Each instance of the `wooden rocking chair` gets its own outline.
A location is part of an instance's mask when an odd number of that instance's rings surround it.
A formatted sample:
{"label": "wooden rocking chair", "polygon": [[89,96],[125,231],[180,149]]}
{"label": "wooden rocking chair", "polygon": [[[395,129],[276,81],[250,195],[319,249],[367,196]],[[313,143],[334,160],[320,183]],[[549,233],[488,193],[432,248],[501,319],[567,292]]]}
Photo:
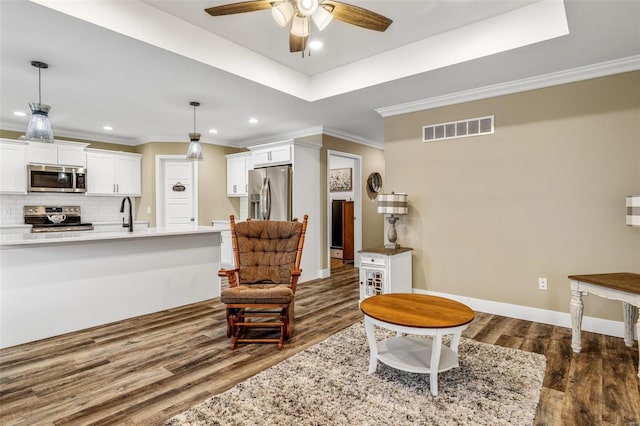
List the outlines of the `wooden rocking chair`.
{"label": "wooden rocking chair", "polygon": [[[297,282],[301,272],[300,266],[308,217],[306,214],[302,223],[295,219],[291,221],[248,220],[236,224],[233,214],[230,218],[233,246],[236,268],[231,270],[220,269],[218,276],[228,278],[229,286],[221,291],[221,301],[226,304],[227,336],[232,338],[231,346],[233,350],[239,342],[247,342],[278,343],[278,349],[282,348],[284,341],[292,337],[294,326],[294,304]],[[245,336],[245,328],[280,328],[279,338],[262,338]]]}

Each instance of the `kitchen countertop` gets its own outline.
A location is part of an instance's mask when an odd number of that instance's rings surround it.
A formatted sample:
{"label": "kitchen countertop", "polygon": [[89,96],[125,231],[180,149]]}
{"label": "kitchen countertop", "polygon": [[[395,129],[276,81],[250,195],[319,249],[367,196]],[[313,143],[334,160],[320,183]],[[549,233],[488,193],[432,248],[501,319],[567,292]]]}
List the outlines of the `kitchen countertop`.
{"label": "kitchen countertop", "polygon": [[217,233],[221,231],[210,226],[189,226],[187,227],[147,228],[138,229],[131,233],[124,229],[116,231],[86,231],[64,232],[42,233],[21,233],[0,235],[0,246],[3,247],[23,245],[27,245],[55,243],[70,243],[84,241],[111,240],[137,238],[144,238],[194,234]]}

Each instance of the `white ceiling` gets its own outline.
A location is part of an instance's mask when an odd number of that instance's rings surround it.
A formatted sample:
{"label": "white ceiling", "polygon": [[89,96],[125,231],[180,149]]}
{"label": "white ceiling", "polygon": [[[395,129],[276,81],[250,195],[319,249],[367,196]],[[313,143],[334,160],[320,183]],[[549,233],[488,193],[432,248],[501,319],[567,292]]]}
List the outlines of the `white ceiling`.
{"label": "white ceiling", "polygon": [[[51,65],[42,74],[42,102],[52,105],[50,116],[56,138],[75,137],[132,144],[154,141],[188,141],[187,134],[193,130],[193,111],[188,101],[199,100],[197,126],[204,142],[236,146],[245,146],[323,131],[379,147],[384,144],[383,117],[375,110],[390,111],[388,107],[410,103],[422,105],[461,93],[488,93],[483,87],[506,87],[513,81],[536,81],[540,86],[555,81],[544,76],[562,74],[570,70],[596,70],[594,76],[616,71],[616,67],[601,65],[624,62],[624,70],[640,68],[640,2],[620,0],[525,0],[348,1],[394,19],[384,34],[363,29],[334,20],[323,32],[312,32],[312,38],[321,38],[326,47],[310,56],[289,53],[287,30],[276,25],[268,10],[213,18],[202,9],[228,2],[215,0],[97,0],[80,2],[60,0],[0,0],[0,128],[23,131],[29,118],[13,116],[14,110],[28,111],[27,102],[37,101],[37,70],[29,65],[31,60],[41,60]],[[207,132],[212,126],[220,130],[216,136]],[[247,121],[256,116],[260,122],[253,126]],[[108,123],[114,131],[101,130]]]}

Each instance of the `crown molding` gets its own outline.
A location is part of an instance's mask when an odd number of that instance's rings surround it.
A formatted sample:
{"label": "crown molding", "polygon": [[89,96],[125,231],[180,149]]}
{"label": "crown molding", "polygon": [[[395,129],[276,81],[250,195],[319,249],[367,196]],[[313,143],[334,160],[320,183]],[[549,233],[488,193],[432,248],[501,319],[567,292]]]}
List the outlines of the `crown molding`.
{"label": "crown molding", "polygon": [[487,86],[460,92],[375,109],[375,111],[383,117],[387,117],[440,107],[505,95],[591,79],[627,72],[640,70],[640,54],[629,57],[590,65],[519,80]]}
{"label": "crown molding", "polygon": [[326,135],[342,139],[351,142],[367,146],[373,148],[377,149],[384,150],[383,143],[380,143],[362,138],[358,136],[341,131],[336,129],[328,128],[323,128],[323,134]]}

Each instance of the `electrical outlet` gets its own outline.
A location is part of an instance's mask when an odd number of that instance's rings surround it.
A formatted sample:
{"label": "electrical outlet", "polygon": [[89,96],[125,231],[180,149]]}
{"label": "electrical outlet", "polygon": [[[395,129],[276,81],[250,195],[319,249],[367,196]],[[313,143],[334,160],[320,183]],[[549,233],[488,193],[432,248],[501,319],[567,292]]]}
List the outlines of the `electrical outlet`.
{"label": "electrical outlet", "polygon": [[547,278],[541,277],[539,277],[538,280],[538,289],[541,290],[546,290],[548,289],[547,282]]}
{"label": "electrical outlet", "polygon": [[151,214],[151,208],[149,205],[147,208],[147,214]]}

